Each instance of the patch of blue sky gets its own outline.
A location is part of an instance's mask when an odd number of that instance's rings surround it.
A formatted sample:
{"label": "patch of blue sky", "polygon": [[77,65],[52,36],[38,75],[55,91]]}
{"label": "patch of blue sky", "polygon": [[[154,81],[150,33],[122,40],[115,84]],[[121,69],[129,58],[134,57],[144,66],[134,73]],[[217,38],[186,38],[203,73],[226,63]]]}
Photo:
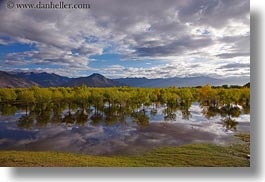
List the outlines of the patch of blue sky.
{"label": "patch of blue sky", "polygon": [[[47,68],[56,69],[63,68],[63,66],[52,64],[45,64],[47,65],[42,65],[42,67]],[[37,66],[38,66],[38,65],[37,64]]]}
{"label": "patch of blue sky", "polygon": [[2,41],[9,43],[7,42],[12,42],[12,38],[8,36],[0,36],[0,40],[4,40]]}
{"label": "patch of blue sky", "polygon": [[26,44],[18,43],[14,43],[12,44],[4,45],[0,44],[0,55],[5,55],[9,53],[14,53],[21,52],[32,51],[37,50],[37,49],[35,45],[36,44]]}
{"label": "patch of blue sky", "polygon": [[86,42],[89,43],[95,43],[99,42],[99,38],[95,36],[87,36],[89,37],[85,37]]}
{"label": "patch of blue sky", "polygon": [[79,54],[78,50],[74,49],[71,50],[72,55],[76,55],[75,56],[79,55]]}

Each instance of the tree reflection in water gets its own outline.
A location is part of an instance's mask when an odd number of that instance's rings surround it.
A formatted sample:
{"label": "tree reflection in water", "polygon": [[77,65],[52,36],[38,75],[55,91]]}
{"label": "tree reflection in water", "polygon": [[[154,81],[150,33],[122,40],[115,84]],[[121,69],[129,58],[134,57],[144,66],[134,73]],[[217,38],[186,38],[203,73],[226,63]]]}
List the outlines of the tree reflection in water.
{"label": "tree reflection in water", "polygon": [[16,106],[9,104],[0,104],[0,114],[3,116],[11,116],[15,114],[17,112],[18,108]]}
{"label": "tree reflection in water", "polygon": [[150,125],[150,121],[148,116],[146,115],[145,111],[140,111],[138,112],[133,112],[131,115],[133,119],[134,122],[138,124],[138,126],[142,127],[140,128],[146,127]]}
{"label": "tree reflection in water", "polygon": [[171,104],[167,105],[167,107],[163,110],[164,118],[165,121],[174,121],[176,120],[176,116],[177,116],[175,112],[177,111],[177,105],[175,104]]}
{"label": "tree reflection in water", "polygon": [[41,109],[39,113],[37,114],[36,118],[37,126],[39,127],[43,127],[47,126],[48,123],[50,123],[51,115],[52,111],[49,105],[48,105],[44,107],[41,107]]}
{"label": "tree reflection in water", "polygon": [[226,129],[227,130],[234,130],[234,132],[237,128],[238,122],[234,119],[231,118],[239,117],[242,112],[240,108],[236,105],[228,104],[227,105],[221,106],[220,107],[216,105],[214,106],[203,106],[203,110],[202,113],[203,113],[205,117],[209,119],[218,115],[220,115],[222,118],[223,125]]}
{"label": "tree reflection in water", "polygon": [[100,124],[101,121],[102,123],[104,116],[103,118],[103,114],[96,112],[98,113],[94,113],[90,118],[92,122],[91,123],[91,124],[96,126]]}
{"label": "tree reflection in water", "polygon": [[223,121],[223,125],[226,129],[227,130],[234,130],[234,132],[237,128],[238,122],[237,122],[233,119],[232,119],[229,117],[222,120]]}
{"label": "tree reflection in water", "polygon": [[76,120],[76,124],[82,126],[83,126],[87,123],[88,119],[88,115],[85,109],[79,109],[74,115],[74,116]]}
{"label": "tree reflection in water", "polygon": [[24,129],[30,130],[34,128],[34,116],[31,115],[31,114],[28,114],[21,116],[17,122],[18,127]]}
{"label": "tree reflection in water", "polygon": [[55,103],[53,107],[53,111],[52,114],[51,119],[50,119],[53,124],[58,124],[62,123],[62,118],[63,106],[59,103]]}
{"label": "tree reflection in water", "polygon": [[[55,125],[63,124],[70,126],[77,125],[84,126],[89,122],[94,125],[104,124],[108,126],[118,124],[127,125],[131,121],[129,118],[140,127],[146,127],[150,125],[150,117],[155,117],[159,113],[159,109],[163,108],[162,112],[164,116],[164,121],[176,121],[178,116],[176,112],[181,112],[181,118],[184,120],[188,120],[192,117],[190,109],[191,105],[191,102],[178,101],[166,106],[162,104],[158,107],[151,106],[148,108],[141,107],[137,109],[135,106],[131,107],[127,104],[119,105],[111,105],[113,104],[103,105],[98,103],[96,107],[93,106],[64,103],[34,104],[30,107],[29,112],[19,118],[17,122],[19,128],[29,129],[46,127],[48,123],[57,124]],[[230,104],[222,105],[214,104],[206,105],[205,102],[202,106],[202,113],[208,120],[216,116],[221,116],[224,127],[228,130],[236,130],[238,123],[235,118],[241,116],[239,115],[248,111],[248,106],[242,107],[242,110],[239,106]],[[1,105],[0,109],[1,115],[8,115],[16,113],[17,109],[25,109],[25,107],[17,107],[9,104],[5,106]]]}

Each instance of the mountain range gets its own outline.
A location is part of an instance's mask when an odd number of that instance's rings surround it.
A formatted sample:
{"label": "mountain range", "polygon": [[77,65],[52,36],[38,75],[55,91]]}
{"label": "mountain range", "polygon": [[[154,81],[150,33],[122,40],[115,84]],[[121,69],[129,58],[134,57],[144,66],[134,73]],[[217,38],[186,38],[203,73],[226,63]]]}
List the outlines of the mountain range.
{"label": "mountain range", "polygon": [[208,84],[212,85],[212,86],[233,85],[243,85],[250,81],[248,77],[237,77],[219,78],[215,78],[204,76],[198,76],[196,77],[184,77],[164,78],[151,79],[143,78],[128,78],[114,79],[117,81],[121,83],[128,84],[129,86],[138,87],[147,87],[154,88],[159,87],[163,88],[175,86],[180,87],[191,87],[202,86]]}
{"label": "mountain range", "polygon": [[30,81],[32,80],[27,80],[23,78],[21,78],[15,75],[7,73],[8,72],[0,71],[0,88],[5,88],[22,87],[20,88],[30,87],[34,85],[38,85],[37,83]]}
{"label": "mountain range", "polygon": [[16,73],[12,73],[13,75],[23,79],[28,80],[35,83],[35,84],[40,86],[43,87],[52,87],[63,86],[68,83],[71,79],[67,77],[60,76],[53,73],[48,73],[44,72],[40,73],[28,72],[20,72]]}
{"label": "mountain range", "polygon": [[40,73],[32,72],[8,72],[0,71],[0,88],[7,87],[12,87],[19,88],[30,87],[34,85],[37,85],[41,87],[58,87],[62,86],[67,87],[80,86],[85,85],[89,87],[110,87],[121,86],[144,87],[149,87],[153,88],[160,87],[173,87],[171,86],[184,87],[200,86],[210,84],[214,86],[229,85],[243,85],[250,81],[249,77],[237,77],[219,78],[215,78],[204,76],[190,77],[158,78],[154,79],[142,78],[127,78],[111,79],[107,78],[100,74],[96,73],[86,77],[71,78],[62,76],[52,73],[48,73],[44,72]]}
{"label": "mountain range", "polygon": [[93,74],[87,77],[83,77],[75,78],[70,79],[64,86],[68,86],[71,87],[76,86],[80,86],[85,85],[89,87],[113,87],[122,86],[126,86],[126,84],[123,84],[117,81],[110,79],[107,78],[102,75],[95,73],[93,73]]}

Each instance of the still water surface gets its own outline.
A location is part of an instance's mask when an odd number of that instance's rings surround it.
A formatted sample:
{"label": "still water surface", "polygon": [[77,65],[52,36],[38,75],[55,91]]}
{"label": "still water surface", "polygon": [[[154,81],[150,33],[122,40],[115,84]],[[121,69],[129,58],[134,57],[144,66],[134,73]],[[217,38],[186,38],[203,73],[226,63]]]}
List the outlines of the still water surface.
{"label": "still water surface", "polygon": [[[103,155],[134,154],[150,150],[156,147],[169,146],[177,146],[185,144],[205,142],[219,144],[228,144],[237,140],[234,136],[235,132],[249,132],[250,128],[250,114],[241,114],[238,118],[233,118],[237,122],[234,128],[230,128],[224,124],[223,118],[219,115],[209,118],[203,115],[202,109],[198,103],[193,103],[189,109],[188,117],[183,115],[179,110],[174,112],[176,118],[172,119],[165,119],[164,111],[165,107],[160,106],[155,114],[151,113],[152,108],[147,108],[144,114],[145,118],[143,123],[136,120],[132,117],[126,116],[121,120],[117,119],[112,122],[106,122],[106,118],[98,118],[97,121],[91,119],[93,111],[89,114],[84,112],[86,116],[82,123],[75,122],[71,122],[71,118],[82,112],[79,110],[64,110],[60,116],[60,122],[54,122],[55,115],[53,113],[46,115],[38,115],[30,119],[28,113],[24,110],[18,110],[12,115],[7,116],[3,114],[0,115],[0,150],[16,150],[39,151],[56,151]],[[44,121],[49,120],[49,122]]]}

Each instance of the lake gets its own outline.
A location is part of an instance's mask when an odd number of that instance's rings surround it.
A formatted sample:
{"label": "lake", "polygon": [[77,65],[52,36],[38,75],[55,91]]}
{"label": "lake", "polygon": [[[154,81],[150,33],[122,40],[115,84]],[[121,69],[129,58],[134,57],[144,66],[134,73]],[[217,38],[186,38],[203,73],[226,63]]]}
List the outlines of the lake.
{"label": "lake", "polygon": [[103,113],[95,116],[93,107],[87,110],[83,110],[79,108],[71,109],[64,108],[60,111],[53,109],[35,112],[34,114],[24,108],[13,108],[16,106],[1,106],[0,119],[0,150],[15,150],[38,151],[54,151],[101,155],[118,155],[137,154],[157,147],[170,146],[177,146],[185,144],[197,143],[201,143],[205,142],[223,145],[239,141],[233,136],[237,132],[250,132],[250,115],[241,113],[239,117],[231,117],[228,123],[219,113],[210,117],[205,114],[205,110],[196,102],[185,112],[178,110],[172,112],[168,116],[165,111],[167,106],[159,106],[154,111],[153,107],[146,107],[144,111],[140,110],[133,115],[127,115],[125,114],[121,117],[114,114],[109,116]]}

